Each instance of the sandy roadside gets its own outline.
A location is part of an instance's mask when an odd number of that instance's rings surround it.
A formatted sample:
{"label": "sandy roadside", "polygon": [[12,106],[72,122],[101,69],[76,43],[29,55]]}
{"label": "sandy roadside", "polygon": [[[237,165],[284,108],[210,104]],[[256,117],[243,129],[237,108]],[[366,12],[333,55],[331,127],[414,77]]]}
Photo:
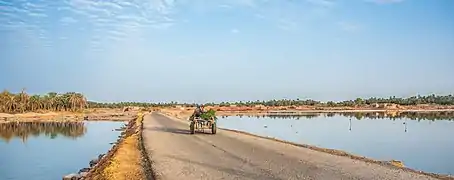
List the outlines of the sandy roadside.
{"label": "sandy roadside", "polygon": [[135,119],[129,121],[128,125],[117,142],[98,163],[98,164],[89,171],[83,179],[88,180],[132,180],[153,179],[153,175],[151,170],[150,163],[143,147],[142,134],[142,127],[143,115],[147,114],[138,113]]}

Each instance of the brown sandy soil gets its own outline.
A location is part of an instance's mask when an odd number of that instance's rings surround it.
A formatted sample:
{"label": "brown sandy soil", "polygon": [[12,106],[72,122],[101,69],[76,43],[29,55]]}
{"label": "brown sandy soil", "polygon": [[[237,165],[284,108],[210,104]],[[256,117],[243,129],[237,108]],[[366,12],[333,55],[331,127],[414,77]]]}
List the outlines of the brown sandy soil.
{"label": "brown sandy soil", "polygon": [[148,161],[148,157],[144,153],[142,141],[142,127],[143,115],[139,114],[137,118],[130,121],[127,128],[118,142],[107,154],[89,173],[85,178],[87,180],[133,180],[152,179],[150,163]]}
{"label": "brown sandy soil", "polygon": [[276,179],[375,179],[379,180],[390,179],[407,179],[411,180],[422,179],[454,179],[450,177],[433,174],[417,172],[413,170],[394,166],[387,163],[377,163],[373,160],[368,160],[363,157],[348,155],[341,151],[330,150],[326,152],[319,150],[291,144],[248,134],[224,130],[219,130],[216,135],[200,133],[190,135],[187,121],[154,113],[145,116],[143,133],[145,146],[151,160],[157,179]]}
{"label": "brown sandy soil", "polygon": [[89,120],[94,121],[98,120],[121,121],[127,121],[133,118],[133,116],[137,114],[137,111],[133,111],[123,112],[122,109],[104,109],[98,108],[96,109],[88,109],[81,112],[52,112],[34,113],[32,112],[20,114],[12,114],[0,113],[0,123],[10,122],[17,121],[38,121],[36,120],[43,121],[76,121]]}

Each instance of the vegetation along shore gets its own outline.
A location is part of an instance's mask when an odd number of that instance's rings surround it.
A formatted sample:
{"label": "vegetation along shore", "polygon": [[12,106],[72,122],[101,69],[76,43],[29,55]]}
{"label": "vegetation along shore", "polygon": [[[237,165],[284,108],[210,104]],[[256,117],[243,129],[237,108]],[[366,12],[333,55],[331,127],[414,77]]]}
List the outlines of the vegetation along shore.
{"label": "vegetation along shore", "polygon": [[[325,110],[329,111],[348,110],[445,110],[454,109],[454,95],[433,95],[424,96],[415,96],[404,98],[399,97],[379,98],[373,97],[365,99],[359,98],[353,100],[337,101],[339,102],[331,101],[323,102],[310,99],[286,99],[262,101],[252,101],[222,102],[217,103],[211,102],[205,103],[205,107],[214,108],[218,111],[261,111],[284,110],[316,111]],[[42,95],[35,94],[31,96],[23,90],[17,93],[12,93],[4,89],[0,94],[0,113],[4,113],[13,114],[31,112],[82,112],[89,108],[108,108],[112,109],[130,107],[158,108],[181,107],[194,107],[196,103],[162,102],[155,103],[139,102],[129,102],[107,103],[88,101],[83,94],[74,92],[60,93],[52,92]]]}
{"label": "vegetation along shore", "polygon": [[[150,153],[145,149],[142,138],[144,114],[148,114],[152,119],[160,116],[150,116],[149,112],[156,111],[176,118],[187,119],[193,111],[195,103],[180,103],[176,102],[162,103],[121,102],[117,103],[104,103],[89,101],[83,94],[74,92],[64,93],[51,92],[43,95],[29,95],[23,90],[18,93],[12,93],[6,90],[0,93],[0,123],[7,123],[0,127],[0,137],[8,141],[13,137],[20,137],[25,141],[28,137],[18,130],[11,130],[18,124],[9,122],[15,122],[64,121],[101,120],[117,120],[129,122],[122,135],[109,152],[98,159],[96,165],[90,163],[90,168],[86,168],[73,176],[86,179],[152,179],[154,176],[149,158],[151,158]],[[325,116],[343,115],[358,119],[367,118],[377,119],[386,118],[399,118],[403,117],[416,120],[436,120],[441,118],[452,120],[454,116],[454,96],[450,95],[445,96],[430,95],[426,96],[417,96],[406,98],[372,98],[364,99],[358,98],[354,100],[335,102],[331,101],[325,102],[310,100],[289,100],[285,99],[281,100],[235,102],[205,103],[205,108],[216,110],[218,116],[243,115],[249,115],[275,117],[282,116],[300,116],[315,117],[322,116],[317,112],[325,112]],[[54,125],[44,124],[26,124],[29,129],[38,132],[44,132],[52,136],[61,131],[67,137],[80,136],[85,130],[82,124],[67,123]],[[165,122],[172,126],[183,126],[183,124]]]}
{"label": "vegetation along shore", "polygon": [[[0,123],[16,121],[70,121],[93,120],[108,120],[127,121],[132,118],[137,110],[175,110],[179,113],[186,114],[191,113],[196,103],[165,102],[150,103],[142,102],[129,102],[107,103],[89,101],[83,94],[75,92],[60,93],[50,92],[42,95],[36,94],[30,95],[25,90],[15,93],[4,90],[0,95]],[[308,99],[298,99],[292,100],[288,99],[261,101],[248,101],[209,103],[204,104],[206,109],[212,109],[216,110],[218,115],[225,116],[240,114],[264,114],[287,115],[294,115],[302,112],[307,113],[335,112],[337,113],[360,112],[382,112],[395,111],[399,112],[434,111],[454,111],[454,95],[439,96],[435,95],[419,96],[420,95],[406,98],[393,97],[385,98],[375,98],[375,97],[364,99],[360,98],[338,102],[330,101],[325,102]],[[359,117],[362,115],[355,115]]]}

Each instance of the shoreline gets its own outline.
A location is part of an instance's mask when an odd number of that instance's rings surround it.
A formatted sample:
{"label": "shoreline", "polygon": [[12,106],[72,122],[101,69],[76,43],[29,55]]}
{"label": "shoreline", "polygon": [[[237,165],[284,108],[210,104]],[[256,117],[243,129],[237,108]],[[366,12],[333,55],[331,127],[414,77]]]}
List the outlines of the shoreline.
{"label": "shoreline", "polygon": [[[370,158],[363,156],[353,154],[342,150],[325,148],[306,144],[302,144],[296,143],[267,136],[262,136],[247,132],[243,131],[224,128],[217,127],[218,129],[238,133],[255,137],[260,138],[271,140],[295,146],[309,149],[320,152],[331,154],[333,155],[347,157],[352,159],[359,160],[370,163],[378,164],[384,166],[392,168],[396,168],[411,172],[420,174],[425,175],[439,179],[446,180],[454,180],[454,176],[447,174],[441,174],[429,172],[421,171],[410,168],[403,165],[398,164],[402,162],[393,160],[386,161],[382,161]],[[162,114],[170,118],[176,119],[181,121],[185,121],[185,118],[164,112],[159,112]]]}
{"label": "shoreline", "polygon": [[415,113],[424,113],[447,112],[454,112],[454,109],[412,109],[400,110],[366,109],[357,109],[355,110],[284,110],[262,111],[217,111],[217,115],[219,116],[228,115],[226,116],[233,115],[299,115],[310,114],[337,113],[387,113],[391,114],[396,113],[408,113],[406,112]]}
{"label": "shoreline", "polygon": [[[431,106],[418,108],[413,106],[400,109],[388,109],[366,108],[343,107],[318,109],[315,107],[307,107],[304,109],[294,109],[282,106],[283,107],[274,107],[266,109],[255,108],[239,106],[240,107],[231,107],[227,108],[223,107],[215,107],[207,106],[206,109],[211,109],[216,110],[218,116],[247,115],[301,115],[313,113],[382,113],[391,114],[408,112],[413,113],[425,113],[448,112],[454,112],[454,107],[448,106],[444,106],[441,108],[436,106],[432,107]],[[121,108],[112,109],[94,108],[92,109],[87,109],[83,112],[51,112],[39,113],[31,112],[16,114],[0,113],[0,123],[19,122],[32,122],[36,121],[45,122],[69,122],[92,121],[129,121],[139,111],[129,111],[123,112]],[[159,108],[158,112],[167,112],[181,114],[189,116],[193,111],[194,108],[186,107],[181,107],[179,108]]]}
{"label": "shoreline", "polygon": [[101,112],[96,112],[96,108],[93,112],[82,113],[78,112],[56,112],[38,113],[34,113],[30,112],[21,114],[12,114],[0,113],[0,123],[21,122],[72,122],[95,121],[128,121],[132,119],[137,113],[137,111],[121,112],[117,110],[113,110]]}
{"label": "shoreline", "polygon": [[143,147],[142,135],[143,123],[142,124],[144,114],[138,113],[135,118],[131,119],[119,138],[109,150],[99,160],[96,165],[92,166],[85,176],[78,179],[93,180],[116,179],[122,179],[127,180],[132,177],[142,179],[154,179],[154,175],[150,165],[148,157]]}
{"label": "shoreline", "polygon": [[267,110],[259,111],[255,110],[247,111],[216,111],[219,112],[227,112],[225,113],[233,112],[237,112],[258,113],[333,113],[354,112],[447,112],[454,111],[454,109],[395,109],[397,110],[389,109],[352,109],[340,110],[335,109],[331,110],[273,110],[269,111]]}

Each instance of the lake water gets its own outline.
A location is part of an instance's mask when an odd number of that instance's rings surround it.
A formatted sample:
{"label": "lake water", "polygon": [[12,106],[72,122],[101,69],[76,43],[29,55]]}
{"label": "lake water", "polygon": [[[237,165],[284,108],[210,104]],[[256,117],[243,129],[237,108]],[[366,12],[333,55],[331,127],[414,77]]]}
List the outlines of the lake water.
{"label": "lake water", "polygon": [[404,165],[411,168],[424,171],[445,174],[454,174],[454,125],[453,116],[437,116],[426,114],[422,116],[409,115],[388,117],[385,115],[377,114],[370,117],[362,115],[354,114],[347,116],[328,114],[315,114],[303,116],[278,116],[246,117],[231,116],[218,119],[218,126],[229,129],[244,131],[259,135],[272,137],[297,143],[314,145],[320,147],[343,150],[350,153],[364,156],[379,160],[389,160],[393,159],[403,161]]}
{"label": "lake water", "polygon": [[108,151],[112,145],[108,144],[116,141],[121,132],[113,130],[122,126],[125,122],[100,122],[58,123],[40,123],[36,122],[15,124],[16,123],[0,124],[0,180],[25,180],[29,179],[40,180],[53,180],[61,179],[65,174],[76,173],[82,168],[89,166],[89,161],[99,155]]}

